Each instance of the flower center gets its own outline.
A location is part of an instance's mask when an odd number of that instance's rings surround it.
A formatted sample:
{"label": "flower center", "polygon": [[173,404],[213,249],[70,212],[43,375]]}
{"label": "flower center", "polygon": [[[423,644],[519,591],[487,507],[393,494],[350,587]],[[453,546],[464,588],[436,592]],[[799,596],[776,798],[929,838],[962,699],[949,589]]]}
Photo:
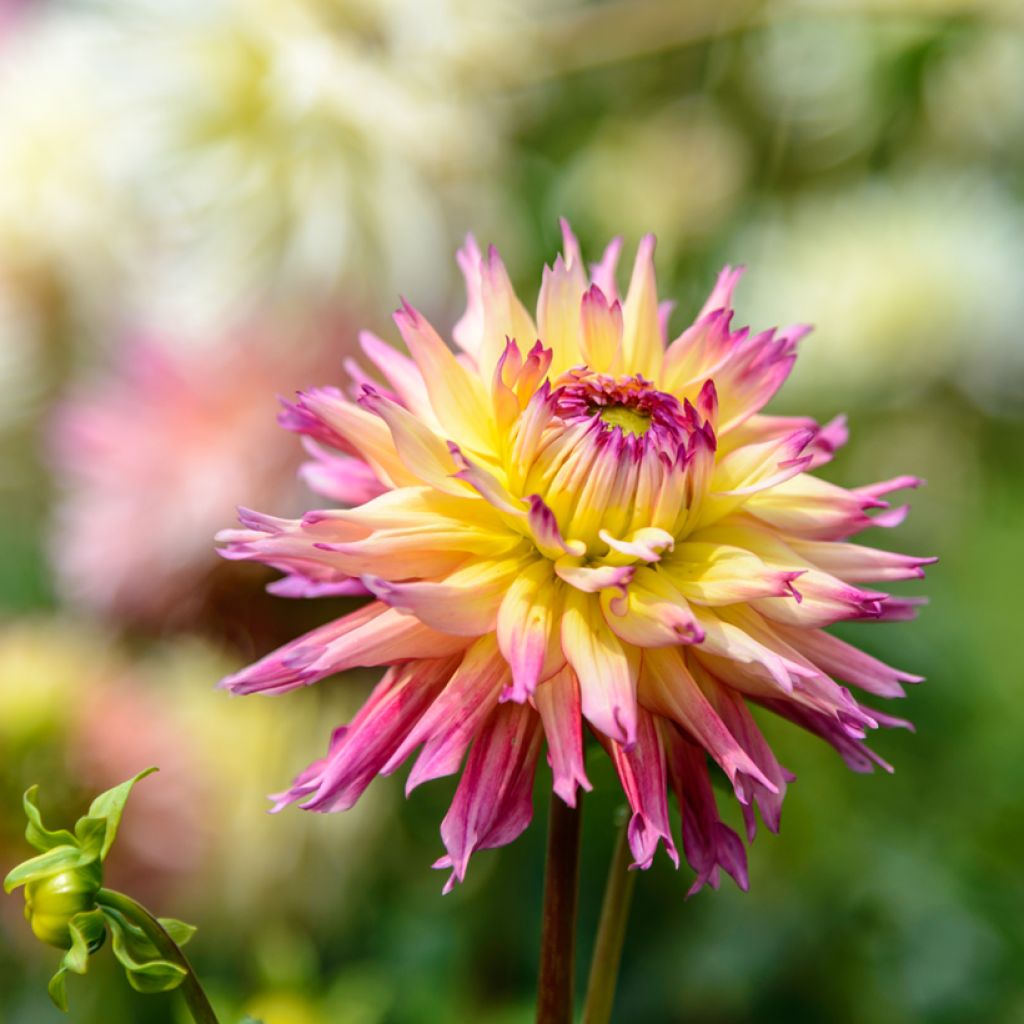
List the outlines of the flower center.
{"label": "flower center", "polygon": [[623,432],[639,437],[644,435],[652,424],[650,415],[626,405],[615,405],[602,408],[598,414],[601,420],[610,426],[619,426]]}
{"label": "flower center", "polygon": [[563,423],[569,424],[598,422],[607,432],[620,433],[622,439],[646,447],[651,445],[673,456],[680,445],[684,445],[695,426],[686,410],[674,397],[659,391],[642,376],[616,377],[595,373],[585,368],[577,368],[562,376],[552,394],[554,412]]}

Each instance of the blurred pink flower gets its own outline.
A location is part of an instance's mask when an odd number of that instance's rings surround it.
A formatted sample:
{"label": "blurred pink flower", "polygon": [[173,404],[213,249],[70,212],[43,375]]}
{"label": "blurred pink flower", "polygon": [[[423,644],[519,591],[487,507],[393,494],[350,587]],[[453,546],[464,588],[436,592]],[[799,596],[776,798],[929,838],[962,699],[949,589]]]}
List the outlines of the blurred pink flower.
{"label": "blurred pink flower", "polygon": [[61,492],[56,509],[51,549],[60,591],[73,603],[99,614],[146,625],[179,624],[198,613],[218,563],[207,538],[241,500],[290,504],[297,501],[296,469],[300,461],[294,446],[283,439],[270,411],[276,394],[304,385],[340,361],[347,345],[343,323],[322,320],[302,333],[272,332],[254,323],[206,346],[180,342],[161,335],[133,339],[115,356],[115,365],[98,380],[79,388],[57,412],[53,426],[53,449]]}
{"label": "blurred pink flower", "polygon": [[364,353],[386,381],[356,375],[353,403],[334,387],[306,391],[284,409],[283,424],[340,452],[321,463],[329,497],[354,507],[310,512],[297,521],[242,511],[243,528],[220,534],[227,558],[264,562],[289,574],[277,588],[298,596],[363,588],[376,599],[351,615],[314,630],[223,682],[234,693],[282,693],[356,666],[391,666],[361,711],[277,802],[325,812],[351,808],[376,774],[391,774],[421,745],[406,788],[464,769],[441,833],[448,853],[436,863],[461,881],[473,851],[508,844],[528,826],[537,758],[545,739],[555,793],[570,806],[589,785],[584,760],[584,723],[611,757],[633,813],[628,835],[636,866],[648,868],[660,843],[678,865],[667,803],[670,788],[682,807],[682,849],[697,875],[692,891],[719,883],[721,868],[747,886],[746,854],[741,838],[720,820],[709,776],[709,758],[729,779],[753,839],[757,808],[768,829],[777,830],[789,772],[779,764],[751,714],[751,703],[769,709],[831,743],[856,772],[887,765],[863,743],[867,730],[909,724],[862,704],[838,679],[879,698],[898,697],[915,677],[877,661],[823,630],[841,620],[897,620],[912,616],[915,602],[862,586],[867,581],[921,577],[926,561],[846,542],[868,526],[896,526],[906,509],[889,509],[882,495],[919,482],[907,476],[848,491],[811,475],[847,438],[844,424],[759,414],[791,371],[803,327],[757,333],[732,328],[732,295],[741,271],[725,268],[696,321],[668,343],[668,305],[658,303],[650,235],[640,243],[627,296],[620,302],[615,279],[618,239],[588,275],[567,225],[564,253],[543,275],[535,322],[516,296],[495,250],[483,256],[471,239],[459,255],[469,294],[469,308],[453,333],[462,353],[454,356],[423,316],[406,304],[394,316],[412,359],[372,336],[363,336]]}

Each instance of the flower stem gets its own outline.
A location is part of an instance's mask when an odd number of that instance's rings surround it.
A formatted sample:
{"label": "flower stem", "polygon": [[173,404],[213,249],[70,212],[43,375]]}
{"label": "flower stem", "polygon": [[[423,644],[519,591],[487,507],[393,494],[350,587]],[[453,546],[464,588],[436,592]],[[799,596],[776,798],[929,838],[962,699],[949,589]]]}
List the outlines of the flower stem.
{"label": "flower stem", "polygon": [[137,925],[165,959],[184,968],[186,975],[180,986],[180,991],[196,1024],[219,1024],[217,1017],[187,957],[155,917],[138,902],[119,892],[103,888],[97,893],[96,902],[116,910],[131,923]]}
{"label": "flower stem", "polygon": [[607,1024],[611,1019],[622,951],[636,875],[629,867],[631,856],[627,838],[629,815],[625,814],[609,871],[588,982],[582,1024]]}
{"label": "flower stem", "polygon": [[578,807],[572,809],[553,793],[550,803],[537,1009],[536,1024],[571,1024],[573,1017],[576,918],[577,914],[581,815]]}

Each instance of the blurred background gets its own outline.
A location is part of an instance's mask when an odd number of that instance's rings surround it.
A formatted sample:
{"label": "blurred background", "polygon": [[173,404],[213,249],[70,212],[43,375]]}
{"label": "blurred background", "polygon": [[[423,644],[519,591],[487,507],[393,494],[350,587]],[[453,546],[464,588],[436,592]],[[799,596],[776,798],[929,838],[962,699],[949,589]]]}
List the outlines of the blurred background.
{"label": "blurred background", "polygon": [[[75,818],[91,795],[154,762],[163,770],[136,790],[115,856],[114,883],[202,928],[192,955],[228,1022],[248,1012],[272,1024],[513,1024],[532,1020],[545,813],[515,846],[475,858],[466,885],[444,899],[433,871],[450,779],[401,798],[401,779],[381,780],[348,815],[264,814],[265,799],[318,753],[367,692],[373,675],[355,675],[276,702],[214,692],[220,675],[339,612],[340,603],[269,597],[259,567],[217,561],[210,539],[242,503],[287,516],[312,503],[296,473],[302,450],[275,422],[276,396],[310,384],[340,383],[359,326],[385,332],[400,291],[447,329],[462,310],[453,252],[468,229],[499,246],[525,296],[533,296],[566,214],[592,255],[614,234],[657,233],[661,291],[679,300],[675,325],[695,312],[722,262],[748,263],[739,316],[758,326],[809,320],[816,325],[777,411],[850,416],[853,441],[826,473],[849,485],[912,471],[929,480],[890,546],[939,556],[920,623],[851,628],[844,636],[928,680],[905,704],[919,731],[877,738],[896,775],[855,776],[813,738],[767,723],[783,762],[796,773],[779,837],[761,836],[751,849],[751,893],[705,891],[693,900],[665,857],[638,881],[616,1019],[696,1024],[1024,1022],[1024,674],[1019,644],[1024,511],[1024,9],[1014,0],[885,0],[512,2],[447,0],[2,0],[0,7],[0,869],[23,858],[21,791],[39,781],[47,818]],[[0,1024],[44,1024],[61,1019],[44,992],[58,955],[36,944],[21,918],[21,898],[0,900]],[[69,989],[75,1022],[176,1024],[174,998],[135,996],[104,954]],[[597,790],[585,800],[580,971],[582,983],[611,847],[617,788],[601,755],[588,768]]]}

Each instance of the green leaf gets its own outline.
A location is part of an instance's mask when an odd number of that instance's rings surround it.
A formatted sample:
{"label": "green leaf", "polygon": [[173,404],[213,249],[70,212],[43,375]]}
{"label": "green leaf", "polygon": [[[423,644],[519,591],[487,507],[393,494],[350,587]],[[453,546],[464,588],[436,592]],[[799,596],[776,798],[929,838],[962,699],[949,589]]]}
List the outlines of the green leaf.
{"label": "green leaf", "polygon": [[102,852],[109,844],[107,843],[108,823],[107,819],[100,817],[83,817],[76,822],[75,833],[77,843],[90,862],[95,861],[101,861],[103,856]]}
{"label": "green leaf", "polygon": [[139,992],[146,993],[169,991],[179,986],[188,974],[185,968],[164,959],[141,930],[118,913],[103,908],[111,927],[113,953],[126,971],[130,985]]}
{"label": "green leaf", "polygon": [[9,872],[4,881],[4,891],[8,894],[21,885],[65,871],[79,868],[92,862],[97,858],[95,852],[81,849],[77,846],[59,846],[19,864]]}
{"label": "green leaf", "polygon": [[66,987],[66,968],[61,966],[51,978],[48,984],[47,989],[51,999],[58,1009],[66,1013],[68,1012],[68,1005]]}
{"label": "green leaf", "polygon": [[103,927],[103,914],[97,910],[82,913],[75,916],[69,924],[72,945],[65,954],[57,971],[51,978],[48,984],[48,993],[57,1007],[64,1012],[68,1012],[68,1005],[66,987],[66,976],[69,971],[83,976],[87,971],[90,948],[90,935],[94,938],[97,934],[97,926],[101,934]]}
{"label": "green leaf", "polygon": [[81,919],[91,917],[91,913],[78,914],[70,922],[69,929],[72,940],[72,944],[63,958],[62,965],[65,969],[81,975],[86,974],[89,951],[89,941],[86,935],[87,923]]}
{"label": "green leaf", "polygon": [[147,994],[171,991],[181,985],[187,975],[187,971],[182,967],[164,960],[149,961],[136,970],[126,970],[128,981],[132,988],[141,993]]}
{"label": "green leaf", "polygon": [[99,855],[101,860],[105,859],[116,837],[125,805],[134,785],[143,778],[157,771],[157,767],[150,767],[139,773],[131,779],[112,788],[96,797],[89,808],[87,819],[103,819],[107,825]]}
{"label": "green leaf", "polygon": [[194,936],[197,930],[196,926],[190,925],[177,919],[165,918],[158,918],[159,923],[178,946],[183,946]]}
{"label": "green leaf", "polygon": [[43,824],[37,802],[38,785],[34,785],[27,790],[23,797],[23,806],[28,822],[25,833],[26,841],[36,849],[42,852],[64,845],[74,845],[74,838],[71,833],[64,829],[53,831],[46,828]]}

